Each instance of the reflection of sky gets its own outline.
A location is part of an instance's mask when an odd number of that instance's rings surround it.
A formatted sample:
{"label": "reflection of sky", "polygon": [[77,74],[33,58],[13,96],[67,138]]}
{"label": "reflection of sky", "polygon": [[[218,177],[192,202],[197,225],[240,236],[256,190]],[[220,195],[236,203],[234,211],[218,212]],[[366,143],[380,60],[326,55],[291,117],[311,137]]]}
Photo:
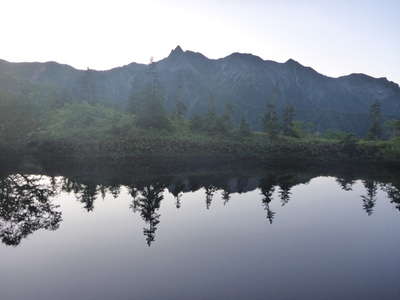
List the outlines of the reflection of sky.
{"label": "reflection of sky", "polygon": [[185,49],[201,52],[212,58],[220,58],[235,52],[253,53],[267,59],[282,62],[292,58],[329,76],[338,76],[351,73],[366,73],[376,77],[386,77],[400,84],[400,17],[400,0],[377,1],[373,0],[338,0],[334,1],[316,0],[290,0],[280,1],[252,0],[242,1],[236,0],[204,1],[170,0],[136,1],[114,0],[62,0],[54,1],[2,0],[1,5],[2,15],[0,19],[1,37],[0,58],[15,61],[43,61],[54,60],[81,68],[106,69],[134,62],[147,63],[151,55],[158,59],[167,56],[170,50],[179,44]]}
{"label": "reflection of sky", "polygon": [[183,194],[181,208],[177,211],[174,197],[166,192],[159,212],[161,216],[154,244],[147,248],[142,229],[145,225],[139,214],[134,214],[129,207],[132,199],[124,188],[117,200],[108,195],[104,200],[97,198],[93,212],[86,212],[72,194],[62,194],[57,199],[63,210],[63,222],[56,232],[36,231],[15,248],[0,245],[1,275],[0,287],[1,299],[157,299],[264,299],[268,296],[272,299],[395,299],[400,291],[398,285],[399,247],[398,230],[400,223],[400,216],[383,192],[379,192],[374,214],[369,217],[362,208],[361,195],[367,194],[362,184],[358,181],[350,192],[343,192],[332,177],[317,177],[307,184],[298,185],[292,188],[291,200],[282,208],[276,189],[270,208],[277,213],[271,226],[267,221],[259,190],[241,194],[232,194],[230,201],[224,207],[220,191],[216,192],[210,210],[206,209],[204,190]]}

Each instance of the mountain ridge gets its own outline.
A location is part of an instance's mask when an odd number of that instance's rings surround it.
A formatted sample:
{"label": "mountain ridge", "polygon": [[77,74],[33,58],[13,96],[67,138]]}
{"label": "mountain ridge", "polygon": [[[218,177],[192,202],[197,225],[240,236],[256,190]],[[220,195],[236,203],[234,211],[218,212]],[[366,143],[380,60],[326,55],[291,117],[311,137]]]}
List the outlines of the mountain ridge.
{"label": "mountain ridge", "polygon": [[[217,111],[222,112],[226,103],[232,104],[235,108],[235,120],[246,117],[254,129],[261,129],[261,120],[267,101],[275,101],[280,112],[287,103],[295,106],[297,120],[314,123],[317,131],[324,131],[328,129],[350,130],[360,135],[364,133],[368,126],[368,113],[370,105],[376,101],[380,101],[385,119],[400,118],[400,89],[398,84],[383,77],[377,78],[361,73],[354,73],[337,77],[329,77],[292,59],[282,63],[264,59],[252,54],[235,52],[222,58],[210,59],[200,53],[182,49],[179,45],[166,57],[154,63],[165,98],[166,107],[169,111],[173,110],[177,97],[181,97],[188,108],[188,117],[194,114],[205,112],[210,99],[215,100]],[[99,102],[125,109],[129,108],[129,100],[131,96],[141,92],[149,81],[149,64],[133,63],[103,71],[89,69],[81,70],[68,65],[55,62],[14,63],[0,60],[0,90],[5,89],[10,92],[20,93],[24,85],[36,85],[42,88],[50,87],[77,101]],[[13,79],[19,83],[9,84]]]}
{"label": "mountain ridge", "polygon": [[[285,62],[279,62],[267,59],[264,59],[259,56],[255,55],[251,53],[238,52],[234,52],[230,54],[220,58],[212,59],[214,58],[209,58],[202,53],[189,50],[183,50],[181,46],[177,44],[177,47],[171,50],[170,54],[168,56],[157,61],[154,62],[157,63],[168,58],[178,49],[179,52],[186,53],[186,52],[195,54],[199,54],[205,58],[212,61],[216,61],[225,59],[233,55],[246,56],[251,56],[259,59],[265,62],[272,62],[278,64],[287,64],[294,63],[302,67],[311,69],[323,76],[334,79],[337,79],[354,75],[364,75],[370,78],[375,79],[382,79],[394,84],[400,87],[400,83],[390,80],[386,77],[375,77],[371,75],[364,73],[356,72],[344,75],[336,76],[332,76],[326,75],[317,71],[313,68],[309,66],[305,66],[296,60],[292,58],[287,59]],[[27,61],[15,62],[7,60],[0,58],[0,63],[17,64],[56,64],[61,66],[65,66],[73,69],[77,71],[85,71],[88,69],[77,68],[69,64],[51,60],[47,61]],[[150,64],[134,62],[133,61],[123,65],[117,66],[108,69],[100,70],[91,68],[87,68],[92,71],[99,72],[105,72],[123,68],[132,65],[136,65],[147,66]]]}

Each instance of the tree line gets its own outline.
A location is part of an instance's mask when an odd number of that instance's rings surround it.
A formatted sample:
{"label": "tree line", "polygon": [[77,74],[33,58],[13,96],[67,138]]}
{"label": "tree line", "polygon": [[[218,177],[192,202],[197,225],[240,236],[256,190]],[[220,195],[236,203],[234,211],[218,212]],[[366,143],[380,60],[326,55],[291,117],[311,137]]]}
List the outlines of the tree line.
{"label": "tree line", "polygon": [[[240,111],[230,103],[222,103],[210,95],[203,105],[203,109],[191,114],[184,100],[182,86],[178,86],[174,101],[173,109],[167,110],[164,104],[165,97],[153,62],[149,67],[148,83],[142,91],[133,90],[127,109],[102,105],[94,91],[94,83],[92,71],[88,69],[82,77],[80,88],[83,99],[76,99],[62,91],[32,86],[22,90],[16,95],[4,91],[0,91],[0,152],[7,148],[22,149],[37,141],[51,140],[55,143],[68,140],[72,143],[84,141],[102,142],[106,140],[115,142],[131,137],[154,135],[163,136],[170,133],[172,139],[180,135],[199,140],[205,136],[227,137],[235,142],[239,140],[248,141],[250,137],[257,136],[257,141],[266,137],[270,140],[293,140],[311,137],[319,137],[343,141],[349,144],[354,142],[355,137],[348,132],[328,131],[318,134],[313,124],[296,120],[296,112],[292,104],[287,104],[278,110],[276,99],[272,96],[266,100],[264,111],[260,113],[258,128],[262,128],[264,134],[255,131],[255,123],[250,124],[245,112]],[[384,122],[379,101],[371,105],[369,115],[370,126],[364,137],[374,141],[400,136],[400,120],[392,120]]]}
{"label": "tree line", "polygon": [[[172,131],[178,129],[187,128],[196,133],[201,133],[213,135],[228,135],[235,134],[241,137],[247,137],[252,135],[251,127],[248,121],[242,113],[239,122],[235,121],[235,109],[233,105],[229,103],[225,103],[222,113],[217,113],[215,100],[213,96],[209,97],[206,111],[202,113],[195,113],[189,118],[187,115],[188,109],[182,98],[182,87],[178,87],[178,92],[175,98],[175,106],[172,113],[168,113],[164,106],[164,99],[162,91],[158,81],[154,63],[149,66],[150,82],[144,90],[138,93],[132,93],[130,100],[130,110],[135,116],[135,122],[138,127],[145,129],[154,129],[168,131]],[[295,121],[296,112],[293,104],[286,104],[279,115],[275,101],[266,101],[266,107],[261,122],[264,133],[272,140],[276,139],[280,136],[284,136],[296,138],[300,138],[312,132],[313,124]],[[384,138],[383,120],[381,110],[381,104],[377,101],[370,106],[369,117],[369,128],[365,137],[369,140],[379,140]],[[392,120],[385,123],[385,127],[389,130],[391,137],[400,137],[400,120]],[[338,131],[329,131],[322,137],[341,139],[347,139],[353,135],[350,133]]]}

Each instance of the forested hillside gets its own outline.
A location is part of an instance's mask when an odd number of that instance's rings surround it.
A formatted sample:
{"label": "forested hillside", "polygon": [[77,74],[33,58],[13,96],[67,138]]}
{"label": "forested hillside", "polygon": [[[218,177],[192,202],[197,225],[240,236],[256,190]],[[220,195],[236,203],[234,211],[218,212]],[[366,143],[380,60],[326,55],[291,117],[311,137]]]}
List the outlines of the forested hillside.
{"label": "forested hillside", "polygon": [[[327,77],[291,59],[284,63],[263,60],[255,55],[235,53],[220,59],[209,59],[201,54],[189,51],[184,51],[178,46],[168,57],[153,64],[162,95],[166,110],[173,113],[177,100],[186,106],[186,118],[207,112],[211,101],[215,107],[216,112],[222,114],[228,103],[232,108],[232,119],[238,125],[241,119],[246,119],[252,129],[263,130],[262,119],[267,103],[273,102],[276,106],[277,112],[281,113],[289,103],[296,111],[295,120],[311,124],[313,131],[321,134],[327,130],[339,130],[352,132],[359,136],[365,135],[368,129],[368,117],[370,105],[379,100],[383,120],[400,118],[400,87],[384,78],[373,78],[363,74],[354,74],[337,78]],[[0,93],[10,95],[19,101],[28,101],[29,105],[44,104],[41,109],[42,113],[51,106],[60,107],[66,103],[86,102],[90,104],[102,104],[124,112],[132,112],[132,105],[152,80],[148,65],[134,63],[107,71],[80,70],[53,62],[43,63],[11,63],[0,60]]]}

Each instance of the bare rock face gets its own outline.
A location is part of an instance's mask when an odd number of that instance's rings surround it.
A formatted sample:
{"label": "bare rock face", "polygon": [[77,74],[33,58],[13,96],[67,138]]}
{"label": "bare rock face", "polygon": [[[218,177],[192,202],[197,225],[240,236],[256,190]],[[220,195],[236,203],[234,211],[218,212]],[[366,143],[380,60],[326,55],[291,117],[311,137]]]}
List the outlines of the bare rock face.
{"label": "bare rock face", "polygon": [[[334,129],[349,130],[361,134],[366,130],[369,106],[377,100],[381,102],[384,116],[400,118],[400,89],[398,84],[389,81],[385,78],[374,78],[364,74],[353,74],[336,78],[327,77],[291,59],[284,63],[265,60],[250,54],[234,53],[222,59],[209,59],[200,53],[182,50],[178,45],[167,57],[155,63],[155,68],[159,82],[165,97],[165,102],[168,109],[173,110],[176,97],[182,97],[189,109],[188,114],[205,111],[210,98],[214,99],[217,109],[221,111],[227,102],[233,104],[235,109],[235,116],[238,120],[243,116],[249,120],[253,128],[259,128],[261,117],[268,101],[275,101],[279,110],[289,103],[295,106],[297,120],[313,122],[318,130]],[[41,89],[54,89],[69,99],[84,100],[88,98],[125,109],[132,94],[139,93],[149,81],[149,65],[133,63],[106,71],[80,70],[53,62],[41,63],[10,63],[0,59],[0,91],[4,90],[18,94],[24,87],[35,86]]]}

